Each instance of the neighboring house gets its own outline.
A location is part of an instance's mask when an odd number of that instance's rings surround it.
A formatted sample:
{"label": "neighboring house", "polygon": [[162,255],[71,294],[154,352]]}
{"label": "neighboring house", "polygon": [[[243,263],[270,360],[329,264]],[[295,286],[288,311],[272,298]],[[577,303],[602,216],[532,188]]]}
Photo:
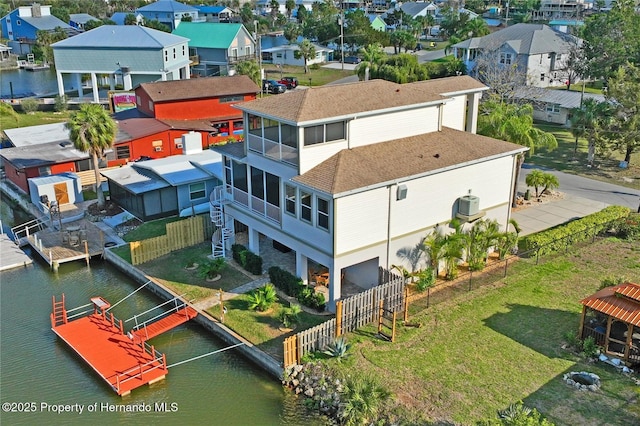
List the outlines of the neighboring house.
{"label": "neighboring house", "polygon": [[124,90],[129,90],[141,83],[150,81],[190,79],[187,38],[170,34],[141,26],[131,25],[103,25],[92,30],[52,44],[55,62],[59,94],[64,95],[65,89],[62,75],[67,74],[74,74],[79,97],[82,97],[82,74],[89,74],[93,91],[93,101],[97,103],[99,99],[97,75],[106,75],[110,87],[113,91],[116,85],[123,85]]}
{"label": "neighboring house", "polygon": [[[171,126],[173,130],[196,131],[202,133],[202,149],[212,144],[226,140],[233,136],[241,139],[243,127],[242,113],[233,107],[237,103],[256,99],[256,95],[260,92],[260,88],[248,77],[243,75],[234,76],[201,78],[179,81],[147,83],[143,83],[135,89],[137,109],[143,113]],[[181,149],[180,134],[173,145]]]}
{"label": "neighboring house", "polygon": [[[458,217],[465,223],[484,216],[506,227],[510,218],[510,202],[515,182],[516,157],[526,151],[525,147],[475,134],[479,100],[486,87],[467,75],[405,84],[376,80],[298,90],[237,105],[245,116],[245,142],[213,147],[222,155],[225,183],[212,193],[212,213],[223,210],[225,232],[239,225],[248,232],[248,247],[253,253],[261,254],[260,234],[272,239],[275,245],[295,250],[296,274],[307,282],[310,268],[329,270],[329,309],[334,310],[336,301],[340,299],[343,279],[364,289],[378,284],[378,267],[390,269],[392,265],[409,265],[396,255],[399,249],[413,247],[436,227]],[[224,256],[233,240],[227,238],[213,240],[213,256]]]}
{"label": "neighboring house", "polygon": [[[182,139],[185,146],[185,154],[160,159],[136,162],[129,165],[101,172],[108,180],[110,199],[142,221],[146,221],[171,216],[186,216],[207,212],[209,208],[208,194],[221,184],[222,168],[220,154],[207,149],[203,151],[200,146],[198,134],[185,134]],[[192,149],[186,149],[190,144]]]}
{"label": "neighboring house", "polygon": [[80,31],[85,31],[85,24],[90,21],[94,21],[101,22],[101,20],[90,15],[85,13],[81,13],[77,14],[69,14],[69,25],[74,28]]}
{"label": "neighboring house", "polygon": [[582,0],[541,0],[539,8],[531,10],[531,17],[532,21],[568,20],[583,20],[585,13],[585,11],[593,9],[593,3]]}
{"label": "neighboring house", "polygon": [[452,46],[455,57],[463,60],[471,76],[476,72],[477,58],[483,55],[487,61],[495,61],[488,66],[502,66],[507,67],[516,65],[526,76],[526,85],[541,87],[563,86],[568,78],[569,71],[567,65],[571,50],[580,45],[581,41],[573,36],[556,31],[543,24],[531,24],[519,23],[483,37],[476,37],[465,40]]}
{"label": "neighboring house", "polygon": [[33,178],[28,179],[29,191],[31,203],[39,209],[43,213],[48,214],[52,205],[63,206],[69,204],[79,203],[84,201],[81,182],[80,178],[75,173],[68,172],[55,175]]}
{"label": "neighboring house", "polygon": [[[258,0],[256,3],[257,10],[260,15],[265,16],[271,14],[272,10],[271,3],[273,2],[270,0]],[[278,12],[286,16],[287,11],[286,8],[286,0],[278,0]]]}
{"label": "neighboring house", "polygon": [[141,14],[146,21],[151,21],[156,20],[163,24],[167,25],[171,31],[175,30],[181,23],[183,18],[186,17],[190,18],[194,22],[199,21],[198,9],[194,7],[172,0],[159,0],[137,9],[136,13]]}
{"label": "neighboring house", "polygon": [[555,30],[560,32],[565,33],[575,34],[578,28],[584,25],[584,21],[570,20],[551,20],[548,24],[551,28]]}
{"label": "neighboring house", "polygon": [[384,32],[385,30],[386,32],[386,24],[384,20],[382,19],[380,15],[376,14],[368,14],[368,17],[370,21],[371,25],[371,27],[375,30]]}
{"label": "neighboring house", "polygon": [[51,14],[51,6],[34,3],[30,6],[22,6],[12,11],[1,19],[2,38],[8,39],[7,45],[13,49],[13,53],[21,55],[32,53],[32,49],[36,42],[38,31],[53,31],[57,28],[63,29],[70,35],[74,35],[78,32],[69,25]]}
{"label": "neighboring house", "polygon": [[135,16],[136,20],[136,25],[144,25],[144,18],[141,14],[137,13],[127,12],[116,12],[108,19],[111,19],[117,25],[125,25],[125,20],[127,15],[131,14]]}
{"label": "neighboring house", "polygon": [[234,15],[234,11],[226,6],[211,6],[202,5],[198,6],[195,6],[198,10],[199,17],[204,19],[208,22],[221,23],[230,23]]}
{"label": "neighboring house", "polygon": [[241,61],[255,59],[256,55],[256,43],[253,37],[241,23],[203,23],[183,22],[172,34],[189,39],[189,54],[192,59],[191,73],[204,77],[227,75],[231,67]]}
{"label": "neighboring house", "polygon": [[579,108],[583,101],[587,99],[593,99],[599,102],[604,102],[605,98],[603,94],[584,93],[568,90],[541,89],[537,90],[527,90],[516,96],[529,102],[534,106],[533,119],[568,126],[570,125],[571,111],[574,108]]}
{"label": "neighboring house", "polygon": [[[280,46],[264,49],[261,50],[262,59],[263,63],[269,63],[294,66],[304,66],[304,58],[295,58],[295,52],[301,49],[298,44],[286,44]],[[326,63],[332,60],[333,54],[333,49],[314,44],[316,56],[307,60],[307,65]]]}

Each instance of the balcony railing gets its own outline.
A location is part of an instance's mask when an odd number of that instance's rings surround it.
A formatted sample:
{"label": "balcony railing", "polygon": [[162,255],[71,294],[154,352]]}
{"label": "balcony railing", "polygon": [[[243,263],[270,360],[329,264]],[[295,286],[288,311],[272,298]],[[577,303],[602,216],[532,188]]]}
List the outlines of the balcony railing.
{"label": "balcony railing", "polygon": [[248,136],[248,148],[251,150],[262,154],[277,161],[285,162],[296,166],[298,162],[298,152],[297,148],[290,147],[249,133]]}
{"label": "balcony railing", "polygon": [[257,197],[251,196],[246,192],[235,188],[229,188],[231,191],[231,199],[234,203],[239,204],[249,209],[253,213],[270,220],[276,223],[280,224],[281,220],[281,215],[280,208],[267,202]]}
{"label": "balcony railing", "polygon": [[235,55],[237,56],[229,56],[228,59],[228,63],[231,64],[235,64],[240,62],[253,60],[255,59],[255,55],[239,55],[241,56]]}

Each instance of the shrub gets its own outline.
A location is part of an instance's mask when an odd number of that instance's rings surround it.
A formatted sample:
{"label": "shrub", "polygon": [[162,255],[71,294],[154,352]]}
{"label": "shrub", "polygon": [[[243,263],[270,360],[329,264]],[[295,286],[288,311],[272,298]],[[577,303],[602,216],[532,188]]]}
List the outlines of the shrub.
{"label": "shrub", "polygon": [[593,337],[589,336],[583,341],[582,346],[582,353],[585,357],[589,358],[593,358],[597,356],[600,352],[599,347]]}
{"label": "shrub", "polygon": [[338,337],[330,344],[327,349],[322,352],[331,357],[337,358],[339,363],[343,358],[349,357],[349,350],[351,349],[351,345],[347,343],[345,337]]}
{"label": "shrub", "polygon": [[352,425],[361,425],[378,424],[380,412],[384,402],[389,397],[389,393],[384,389],[373,376],[355,376],[346,380],[345,391],[342,396],[342,402],[338,417],[342,420],[341,424]]}
{"label": "shrub", "polygon": [[603,279],[599,287],[599,290],[609,287],[619,285],[625,282],[626,280],[625,278],[621,277],[608,276]]}
{"label": "shrub", "polygon": [[32,114],[38,110],[39,106],[39,102],[37,99],[33,98],[25,98],[27,99],[22,99],[20,103],[22,111],[27,114]]}
{"label": "shrub", "polygon": [[198,271],[201,277],[209,279],[213,278],[218,275],[221,270],[225,264],[225,258],[217,258],[215,259],[208,259],[198,266]]}
{"label": "shrub", "polygon": [[233,244],[231,249],[232,251],[232,258],[241,266],[246,270],[251,273],[255,275],[262,275],[262,258],[258,255],[255,254],[250,251],[244,246],[240,244]]}
{"label": "shrub", "polygon": [[433,269],[429,268],[423,270],[418,273],[418,279],[416,283],[416,289],[420,292],[424,292],[427,288],[432,287],[435,283],[436,278]]}
{"label": "shrub", "polygon": [[275,288],[272,284],[269,283],[253,291],[249,296],[249,308],[253,310],[257,310],[263,312],[269,309],[275,301],[277,296]]}
{"label": "shrub", "polygon": [[68,101],[66,95],[56,95],[54,99],[54,111],[59,112],[63,112],[67,110],[68,108]]}
{"label": "shrub", "polygon": [[633,214],[626,218],[622,219],[617,222],[614,227],[616,232],[616,236],[622,239],[631,240],[640,239],[640,214]]}
{"label": "shrub", "polygon": [[293,304],[289,307],[283,308],[280,312],[278,316],[284,327],[289,328],[298,324],[299,319],[299,315],[302,311],[301,306],[297,304]]}

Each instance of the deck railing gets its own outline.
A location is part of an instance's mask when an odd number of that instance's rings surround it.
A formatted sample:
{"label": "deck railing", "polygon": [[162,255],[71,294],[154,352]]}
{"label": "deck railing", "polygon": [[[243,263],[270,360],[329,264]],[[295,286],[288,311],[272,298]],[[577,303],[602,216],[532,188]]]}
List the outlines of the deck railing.
{"label": "deck railing", "polygon": [[[116,391],[120,394],[122,384],[134,379],[142,378],[145,373],[148,373],[157,369],[161,369],[166,370],[166,358],[164,354],[156,351],[154,345],[149,345],[143,341],[142,346],[143,351],[150,355],[152,359],[143,364],[131,368],[121,373],[116,376]],[[151,368],[144,369],[150,366]]]}
{"label": "deck railing", "polygon": [[[187,303],[180,300],[185,294],[182,294],[161,304],[139,314],[137,314],[130,318],[124,321],[126,322],[124,323],[134,320],[136,325],[133,328],[133,330],[137,331],[144,327],[146,328],[147,325],[182,309],[184,309],[186,315],[188,306]],[[176,303],[174,307],[167,311],[164,311],[146,320],[141,323],[138,323],[138,318],[144,315],[162,307],[173,302]],[[182,302],[179,305],[178,302]]]}

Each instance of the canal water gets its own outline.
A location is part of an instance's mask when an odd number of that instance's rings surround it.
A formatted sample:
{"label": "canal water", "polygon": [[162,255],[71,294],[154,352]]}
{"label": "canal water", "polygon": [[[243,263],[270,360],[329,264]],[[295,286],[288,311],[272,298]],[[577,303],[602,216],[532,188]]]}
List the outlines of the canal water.
{"label": "canal water", "polygon": [[[166,379],[159,383],[134,390],[128,397],[119,397],[73,352],[50,329],[51,297],[65,294],[67,309],[87,304],[90,297],[100,295],[114,304],[138,288],[137,284],[105,263],[94,259],[89,268],[82,262],[63,264],[55,274],[41,261],[36,259],[33,265],[0,273],[0,397],[2,405],[0,425],[79,424],[175,425],[177,421],[184,424],[240,425],[324,425],[323,419],[305,414],[301,402],[275,380],[232,351],[224,352],[170,368]],[[168,365],[223,348],[225,345],[196,324],[188,323],[151,340],[156,349],[166,354]],[[143,289],[111,310],[117,318],[125,320],[162,302]],[[4,228],[8,227],[15,218],[4,198],[0,204]],[[64,409],[75,411],[59,412]]]}
{"label": "canal water", "polygon": [[[23,69],[5,70],[0,71],[0,99],[10,99],[13,92],[13,98],[19,98],[48,95],[55,96],[58,92],[56,74],[53,68],[47,70],[37,71],[27,71]],[[72,76],[67,74],[63,78],[66,90],[70,90],[73,85]]]}

